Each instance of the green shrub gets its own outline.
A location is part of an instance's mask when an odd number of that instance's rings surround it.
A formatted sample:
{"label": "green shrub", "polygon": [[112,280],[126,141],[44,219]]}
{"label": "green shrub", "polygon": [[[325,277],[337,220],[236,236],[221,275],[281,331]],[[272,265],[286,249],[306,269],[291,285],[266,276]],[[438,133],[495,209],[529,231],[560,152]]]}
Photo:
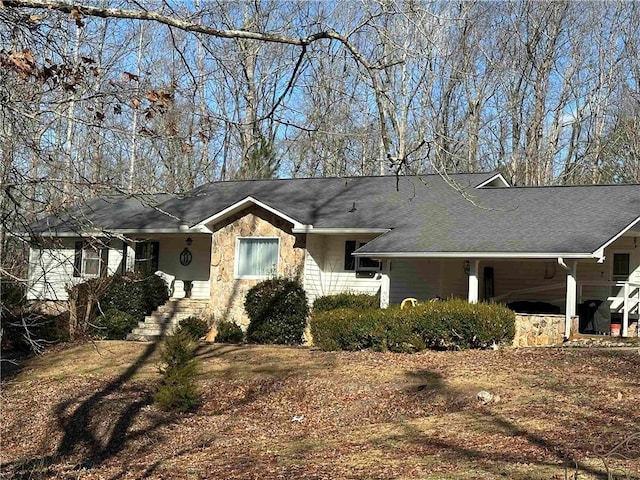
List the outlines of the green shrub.
{"label": "green shrub", "polygon": [[280,278],[262,281],[248,291],[245,300],[245,309],[249,317],[250,321],[247,331],[247,338],[249,342],[276,344],[302,344],[304,330],[306,326],[308,311],[307,295],[301,285],[296,281]]}
{"label": "green shrub", "polygon": [[313,303],[313,312],[326,311],[346,308],[357,309],[370,309],[379,308],[379,295],[347,293],[338,293],[340,294],[328,295],[316,298]]}
{"label": "green shrub", "polygon": [[154,396],[154,400],[161,409],[166,411],[183,412],[194,410],[201,404],[201,397],[195,381],[197,374],[197,366],[195,362],[195,343],[192,338],[187,332],[183,331],[167,337],[161,355],[161,367],[162,379]]}
{"label": "green shrub", "polygon": [[107,290],[101,298],[101,306],[103,310],[115,309],[129,314],[139,321],[144,320],[144,317],[149,314],[159,306],[165,303],[169,297],[167,286],[164,280],[156,275],[151,275],[144,277],[136,273],[128,273],[123,275],[115,275]]}
{"label": "green shrub", "polygon": [[179,322],[178,331],[187,333],[193,340],[197,340],[204,336],[208,333],[210,328],[208,322],[200,318],[193,316],[184,319]]}
{"label": "green shrub", "polygon": [[241,343],[244,339],[244,334],[240,326],[234,322],[228,321],[221,321],[217,326],[217,334],[215,338],[215,342],[224,343]]}
{"label": "green shrub", "polygon": [[110,340],[120,340],[125,339],[127,335],[138,323],[138,319],[127,313],[113,308],[108,310],[100,317],[96,320],[94,330],[95,333],[98,337]]}
{"label": "green shrub", "polygon": [[357,350],[370,349],[383,351],[388,350],[396,352],[415,352],[427,348],[450,349],[486,348],[495,343],[511,343],[515,333],[515,314],[503,306],[484,304],[470,304],[462,300],[449,301],[426,303],[411,309],[401,310],[397,307],[365,310],[343,309],[314,313],[311,322],[311,328],[314,344],[323,350]]}
{"label": "green shrub", "polygon": [[428,346],[450,348],[486,348],[495,343],[511,343],[515,334],[515,315],[510,310],[503,306],[492,304],[469,304],[466,300],[454,299],[449,301],[427,303],[405,311],[415,318],[413,322],[416,326],[416,330]]}

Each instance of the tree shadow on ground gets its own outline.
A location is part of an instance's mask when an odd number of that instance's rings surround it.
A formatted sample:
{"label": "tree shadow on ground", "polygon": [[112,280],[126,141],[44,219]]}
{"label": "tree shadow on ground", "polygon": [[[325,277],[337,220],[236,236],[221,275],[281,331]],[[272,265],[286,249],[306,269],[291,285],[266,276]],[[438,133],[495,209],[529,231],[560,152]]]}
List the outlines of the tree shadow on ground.
{"label": "tree shadow on ground", "polygon": [[[437,397],[444,400],[444,412],[469,410],[469,414],[480,419],[478,433],[487,435],[486,448],[478,448],[463,439],[448,439],[436,431],[431,434],[420,429],[411,421],[401,421],[404,435],[392,435],[388,440],[409,441],[426,452],[435,453],[441,458],[449,458],[452,463],[464,460],[479,466],[487,472],[498,476],[515,475],[515,472],[505,472],[505,465],[529,464],[535,466],[556,469],[560,472],[573,472],[578,471],[599,478],[608,479],[606,463],[610,448],[608,444],[619,440],[620,434],[608,442],[603,440],[600,446],[602,452],[598,454],[598,444],[586,445],[602,463],[602,469],[575,459],[566,439],[552,432],[544,436],[537,432],[517,423],[489,405],[481,405],[476,398],[470,397],[469,393],[448,385],[445,376],[437,372],[427,370],[407,371],[406,376],[418,385],[409,388],[406,393],[414,397],[416,401],[431,402]],[[597,431],[610,431],[627,427],[638,417],[633,411],[630,418],[620,419],[617,412],[604,405],[591,413],[589,420],[591,427]],[[501,451],[491,445],[491,435],[496,433],[519,439],[514,444],[522,447]],[[560,419],[560,431],[567,431],[574,427],[571,417]],[[524,420],[535,420],[539,410],[527,411],[526,406],[521,414]],[[557,386],[552,382],[548,388],[552,392]],[[511,478],[529,478],[525,475]],[[445,404],[452,404],[454,408],[450,408]],[[626,432],[631,437],[634,432]],[[525,445],[533,448],[521,448]],[[639,436],[636,431],[634,439]],[[640,452],[636,452],[635,459]]]}
{"label": "tree shadow on ground", "polygon": [[[63,434],[53,454],[18,462],[14,462],[2,465],[2,472],[9,473],[13,479],[25,479],[46,478],[53,470],[56,465],[66,462],[75,462],[75,470],[97,468],[106,460],[118,454],[134,439],[150,433],[171,421],[171,415],[160,415],[143,429],[133,432],[132,426],[144,408],[152,404],[152,392],[128,384],[157,351],[162,342],[158,340],[148,343],[138,358],[122,373],[103,387],[86,398],[78,396],[67,399],[59,403],[53,410],[56,425]],[[122,406],[118,405],[118,399],[114,396],[126,391],[131,398]],[[174,312],[170,313],[161,325],[162,336],[167,332]]]}

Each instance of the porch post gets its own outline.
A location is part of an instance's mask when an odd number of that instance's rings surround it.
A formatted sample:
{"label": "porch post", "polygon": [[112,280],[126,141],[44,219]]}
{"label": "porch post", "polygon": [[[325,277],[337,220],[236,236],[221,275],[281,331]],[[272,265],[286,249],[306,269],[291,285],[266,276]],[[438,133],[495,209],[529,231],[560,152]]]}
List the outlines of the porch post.
{"label": "porch post", "polygon": [[478,280],[479,260],[470,260],[470,266],[468,282],[468,303],[477,303],[479,298],[479,282]]}
{"label": "porch post", "polygon": [[624,285],[624,294],[623,313],[622,330],[621,334],[623,338],[628,336],[629,312],[630,298],[629,299],[630,293],[630,285],[627,280]]}
{"label": "porch post", "polygon": [[382,265],[381,281],[380,294],[380,308],[387,308],[389,305],[390,281],[390,260],[383,260]]}
{"label": "porch post", "polygon": [[576,315],[577,289],[576,275],[577,269],[577,260],[573,260],[567,264],[566,290],[565,321],[565,339],[569,338],[571,334],[572,317]]}

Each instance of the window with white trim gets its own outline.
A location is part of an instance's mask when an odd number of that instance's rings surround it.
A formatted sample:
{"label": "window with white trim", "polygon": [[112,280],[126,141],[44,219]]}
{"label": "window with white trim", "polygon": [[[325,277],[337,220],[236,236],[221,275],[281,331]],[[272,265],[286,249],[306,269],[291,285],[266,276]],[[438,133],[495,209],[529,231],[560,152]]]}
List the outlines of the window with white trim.
{"label": "window with white trim", "polygon": [[265,278],[276,274],[278,270],[279,248],[279,238],[257,237],[237,238],[235,273],[237,278]]}
{"label": "window with white trim", "polygon": [[630,273],[630,253],[613,253],[612,278],[613,281],[627,281]]}
{"label": "window with white trim", "polygon": [[108,257],[108,245],[103,242],[97,241],[79,241],[75,243],[74,277],[85,277],[90,278],[95,277],[106,276]]}
{"label": "window with white trim", "polygon": [[381,271],[381,263],[379,260],[375,260],[368,257],[355,257],[352,255],[355,250],[364,246],[368,242],[358,242],[351,240],[345,241],[345,248],[344,271],[350,271],[363,272],[361,271],[374,272]]}

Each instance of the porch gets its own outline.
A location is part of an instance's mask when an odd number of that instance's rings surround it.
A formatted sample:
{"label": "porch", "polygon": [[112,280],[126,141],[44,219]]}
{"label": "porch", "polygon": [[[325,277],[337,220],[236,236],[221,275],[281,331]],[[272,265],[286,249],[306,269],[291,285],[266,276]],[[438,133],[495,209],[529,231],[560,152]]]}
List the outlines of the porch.
{"label": "porch", "polygon": [[625,280],[602,280],[611,274],[611,264],[606,260],[599,263],[595,259],[531,258],[515,259],[493,258],[472,259],[414,258],[396,258],[383,261],[383,279],[381,291],[381,305],[396,304],[406,297],[413,297],[423,300],[434,298],[466,298],[472,303],[483,301],[507,304],[518,313],[550,315],[564,319],[564,339],[584,332],[585,303],[602,305],[601,312],[606,310],[607,326],[602,328],[602,321],[596,333],[611,334],[610,324],[620,325],[620,330],[613,333],[623,337],[638,336],[637,324],[640,307],[640,283],[635,278],[636,265],[629,265]]}
{"label": "porch", "polygon": [[188,298],[197,299],[210,299],[211,236],[203,234],[189,234],[181,235],[169,234],[158,234],[143,238],[136,238],[126,244],[123,250],[124,261],[123,266],[127,271],[138,271],[148,274],[158,273],[168,284],[170,297],[176,299]]}

